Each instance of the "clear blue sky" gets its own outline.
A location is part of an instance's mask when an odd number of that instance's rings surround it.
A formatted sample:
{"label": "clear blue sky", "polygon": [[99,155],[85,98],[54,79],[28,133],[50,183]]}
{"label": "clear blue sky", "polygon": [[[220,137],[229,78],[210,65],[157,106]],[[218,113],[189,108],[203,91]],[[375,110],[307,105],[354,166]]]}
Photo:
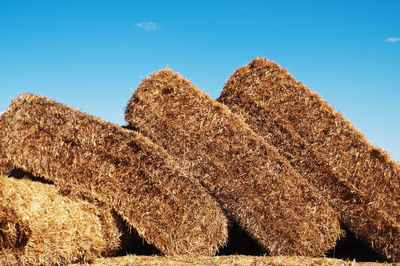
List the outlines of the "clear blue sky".
{"label": "clear blue sky", "polygon": [[226,80],[236,68],[246,64],[254,57],[266,57],[287,68],[294,77],[319,93],[358,127],[371,142],[389,151],[396,160],[400,160],[400,1],[178,1],[112,1],[66,0],[40,1],[0,0],[0,113],[8,106],[11,99],[24,92],[40,94],[68,104],[117,124],[124,124],[123,114],[126,103],[143,78],[155,71],[167,66],[180,73],[214,98],[218,97]]}

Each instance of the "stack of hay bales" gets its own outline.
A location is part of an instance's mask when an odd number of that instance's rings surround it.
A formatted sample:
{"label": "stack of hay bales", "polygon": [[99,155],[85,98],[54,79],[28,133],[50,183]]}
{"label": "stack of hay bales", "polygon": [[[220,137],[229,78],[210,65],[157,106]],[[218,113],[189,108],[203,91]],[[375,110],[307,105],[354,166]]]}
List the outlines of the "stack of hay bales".
{"label": "stack of hay bales", "polygon": [[[250,64],[237,70],[227,82],[219,99],[215,101],[177,73],[167,69],[156,72],[142,82],[129,101],[125,114],[128,128],[123,128],[44,97],[28,94],[21,94],[0,117],[0,264],[44,264],[93,263],[97,265],[188,265],[192,264],[223,265],[358,265],[354,262],[314,257],[323,256],[334,247],[341,233],[339,221],[388,260],[400,260],[400,167],[387,153],[375,147],[340,114],[277,65],[263,58],[253,60]],[[229,222],[227,216],[249,235],[270,256],[212,256],[227,243]],[[135,245],[144,240],[166,256],[146,257],[133,255],[113,258],[99,258],[128,252],[127,245]],[[28,174],[31,179],[17,179],[10,177],[17,170]],[[44,180],[51,185],[32,180]]]}
{"label": "stack of hay bales", "polygon": [[172,255],[191,254],[214,255],[220,246],[225,245],[227,238],[227,219],[219,205],[193,177],[180,168],[176,161],[162,149],[140,134],[104,121],[63,104],[55,102],[47,98],[29,94],[23,94],[13,101],[9,108],[0,116],[0,141],[4,153],[14,166],[32,174],[53,182],[62,189],[72,190],[105,203],[113,208],[148,242],[165,254]]}
{"label": "stack of hay bales", "polygon": [[287,158],[295,168],[312,182],[341,214],[341,219],[345,226],[387,259],[398,261],[400,257],[400,167],[387,153],[368,142],[364,135],[360,132],[345,118],[318,95],[296,80],[278,65],[264,58],[260,58],[237,70],[226,83],[219,100],[226,105],[236,114],[240,114],[250,127],[277,148],[279,152]]}
{"label": "stack of hay bales", "polygon": [[229,111],[227,107],[215,101],[177,73],[166,69],[155,73],[142,82],[128,103],[125,115],[128,124],[164,148],[171,154],[187,162],[186,168],[195,175],[218,201],[232,218],[236,222],[271,255],[290,255],[321,256],[334,246],[340,234],[340,229],[336,214],[325,199],[320,196],[311,184],[291,167],[288,161],[279,155],[277,151],[249,128],[240,118]]}
{"label": "stack of hay bales", "polygon": [[100,256],[114,255],[121,247],[121,231],[117,220],[109,208],[99,208],[83,200],[73,199],[58,194],[58,190],[54,185],[37,182],[25,179],[19,180],[0,175],[0,265],[16,265],[61,264],[90,261]]}

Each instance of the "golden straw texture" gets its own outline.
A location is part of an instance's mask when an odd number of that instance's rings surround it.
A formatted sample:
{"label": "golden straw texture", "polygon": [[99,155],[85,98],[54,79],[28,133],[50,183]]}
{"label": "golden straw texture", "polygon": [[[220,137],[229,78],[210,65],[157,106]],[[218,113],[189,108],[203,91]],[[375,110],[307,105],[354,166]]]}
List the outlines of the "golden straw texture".
{"label": "golden straw texture", "polygon": [[286,256],[239,256],[241,255],[223,256],[208,257],[202,256],[176,256],[170,257],[148,256],[141,256],[129,255],[129,256],[106,258],[100,258],[95,260],[93,264],[98,265],[150,265],[154,266],[175,265],[183,266],[194,265],[233,265],[252,266],[257,265],[280,266],[309,266],[313,265],[318,266],[342,266],[371,265],[369,266],[378,265],[383,265],[378,263],[359,263],[352,261],[346,261],[330,258],[317,258],[293,256],[292,257]]}
{"label": "golden straw texture", "polygon": [[11,163],[5,154],[3,148],[1,146],[1,142],[0,145],[0,176],[3,175],[8,175],[11,171],[13,168]]}
{"label": "golden straw texture", "polygon": [[76,190],[111,206],[132,226],[137,230],[138,234],[165,254],[174,255],[188,254],[213,255],[227,240],[227,219],[218,204],[196,180],[179,167],[175,160],[162,149],[140,134],[107,122],[73,108],[46,98],[29,94],[23,94],[13,101],[0,118],[0,139],[5,153],[15,167],[52,181],[63,189]]}
{"label": "golden straw texture", "polygon": [[274,148],[266,143],[264,139],[253,132],[240,118],[229,111],[227,107],[215,101],[177,73],[166,69],[154,73],[143,81],[130,99],[125,113],[126,121],[134,128],[164,148],[171,154],[181,159],[183,163],[202,183],[236,222],[267,251],[274,255],[299,255],[318,256],[333,248],[340,232],[337,216],[325,199],[319,196],[314,188],[291,167],[287,160],[280,156]]}
{"label": "golden straw texture", "polygon": [[62,264],[81,261],[90,261],[97,257],[111,255],[120,249],[120,233],[116,220],[109,209],[99,209],[93,205],[81,200],[73,200],[67,197],[59,195],[57,189],[54,185],[31,181],[26,179],[21,180],[0,176],[0,265],[11,265]]}
{"label": "golden straw texture", "polygon": [[264,58],[256,58],[249,64],[238,69],[226,83],[219,101],[225,104],[235,113],[240,114],[253,130],[262,136],[290,161],[292,165],[321,191],[341,214],[341,221],[361,239],[386,258],[396,261],[400,260],[400,166],[386,152],[374,146],[340,113],[333,108],[316,93],[312,92],[300,82],[296,81],[286,70]]}

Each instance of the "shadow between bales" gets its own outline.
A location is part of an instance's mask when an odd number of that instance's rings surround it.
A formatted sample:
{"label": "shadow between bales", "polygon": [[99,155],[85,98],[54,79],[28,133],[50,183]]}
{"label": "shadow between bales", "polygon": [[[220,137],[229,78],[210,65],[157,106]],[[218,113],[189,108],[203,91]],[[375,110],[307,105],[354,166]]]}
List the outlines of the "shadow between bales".
{"label": "shadow between bales", "polygon": [[384,258],[378,254],[373,250],[366,244],[356,237],[357,236],[346,228],[344,228],[345,232],[345,236],[341,238],[333,249],[328,252],[327,257],[340,259],[347,260],[351,260],[349,261],[355,260],[358,262],[387,262]]}
{"label": "shadow between bales", "polygon": [[121,237],[121,244],[122,242],[121,250],[114,255],[114,257],[123,256],[133,254],[143,256],[158,255],[162,255],[161,252],[152,245],[148,243],[143,238],[139,236],[138,232],[132,227],[124,220],[113,210],[113,214],[117,221],[119,229],[124,233]]}
{"label": "shadow between bales", "polygon": [[[350,261],[354,260],[358,262],[387,262],[383,257],[378,254],[367,245],[359,239],[351,232],[345,228],[345,235],[337,242],[336,247],[327,253],[327,257]],[[242,255],[259,256],[268,255],[254,240],[235,223],[233,223],[229,231],[228,242],[224,248],[220,249],[217,255]]]}
{"label": "shadow between bales", "polygon": [[8,176],[17,179],[21,179],[25,178],[30,180],[33,181],[42,183],[47,184],[55,184],[51,181],[49,181],[41,177],[39,177],[35,176],[30,173],[26,172],[23,170],[19,168],[14,168],[10,173]]}
{"label": "shadow between bales", "polygon": [[266,254],[257,243],[257,242],[253,239],[235,223],[233,223],[229,231],[228,236],[228,241],[227,245],[218,251],[217,255],[243,255],[260,256]]}

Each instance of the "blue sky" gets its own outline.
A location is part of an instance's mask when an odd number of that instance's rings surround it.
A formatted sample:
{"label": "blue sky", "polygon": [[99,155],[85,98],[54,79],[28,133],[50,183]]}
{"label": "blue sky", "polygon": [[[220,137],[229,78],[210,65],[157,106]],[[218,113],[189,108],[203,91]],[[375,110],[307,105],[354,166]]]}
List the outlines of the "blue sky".
{"label": "blue sky", "polygon": [[72,0],[36,1],[0,0],[0,113],[8,106],[11,99],[24,92],[40,94],[68,104],[117,124],[124,124],[123,114],[126,103],[143,78],[155,71],[167,66],[180,73],[214,98],[218,97],[226,80],[236,68],[246,64],[255,57],[266,57],[287,68],[294,77],[322,95],[333,106],[340,111],[360,129],[372,143],[385,149],[400,162],[400,1],[170,1],[108,1]]}

